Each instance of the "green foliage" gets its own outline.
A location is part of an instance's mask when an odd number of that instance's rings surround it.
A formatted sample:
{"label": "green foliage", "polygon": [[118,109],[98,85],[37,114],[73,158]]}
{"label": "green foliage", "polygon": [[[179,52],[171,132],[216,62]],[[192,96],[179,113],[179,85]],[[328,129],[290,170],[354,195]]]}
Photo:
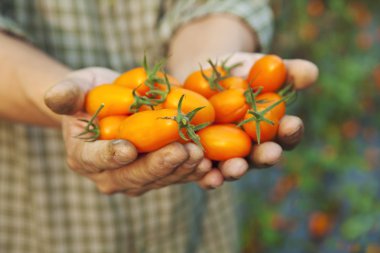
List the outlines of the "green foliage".
{"label": "green foliage", "polygon": [[[338,0],[296,0],[292,1],[272,0],[276,18],[276,33],[271,51],[285,58],[301,58],[313,61],[319,68],[320,76],[315,86],[300,93],[297,101],[290,109],[289,113],[299,115],[304,121],[306,130],[304,140],[296,150],[286,153],[282,164],[283,168],[260,172],[253,172],[247,187],[251,189],[249,196],[244,200],[251,210],[247,217],[249,226],[244,231],[246,252],[360,252],[368,247],[376,248],[380,241],[380,205],[378,200],[380,196],[380,116],[380,47],[375,46],[380,43],[380,1]],[[309,229],[310,215],[317,211],[325,212],[330,218],[331,228],[322,238],[313,238]],[[288,226],[280,227],[273,227],[273,217],[281,217]],[[290,177],[295,178],[295,184],[291,187],[281,189],[285,179]],[[350,251],[351,247],[360,251]]]}

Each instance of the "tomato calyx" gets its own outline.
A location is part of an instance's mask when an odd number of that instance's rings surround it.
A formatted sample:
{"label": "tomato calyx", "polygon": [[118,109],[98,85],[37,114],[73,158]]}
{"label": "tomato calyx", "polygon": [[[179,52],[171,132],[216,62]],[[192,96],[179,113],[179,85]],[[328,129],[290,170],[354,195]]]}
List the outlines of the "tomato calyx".
{"label": "tomato calyx", "polygon": [[258,144],[260,144],[261,134],[260,124],[261,122],[265,122],[271,125],[274,125],[274,122],[270,120],[265,117],[265,114],[272,110],[275,107],[284,101],[285,101],[286,98],[284,97],[267,107],[264,110],[258,111],[257,106],[256,96],[262,91],[262,87],[261,87],[257,90],[254,93],[251,87],[244,93],[247,103],[250,105],[251,109],[249,109],[247,113],[253,116],[240,122],[238,125],[240,127],[250,122],[255,121],[256,133],[257,140]]}
{"label": "tomato calyx", "polygon": [[293,84],[289,84],[277,92],[281,97],[285,97],[285,100],[284,100],[286,104],[292,104],[297,98],[297,93],[295,89]]}
{"label": "tomato calyx", "polygon": [[201,73],[204,79],[209,83],[210,89],[216,91],[221,91],[225,89],[219,84],[219,81],[223,80],[224,78],[220,72],[217,69],[216,65],[210,60],[208,60],[208,62],[210,65],[212,69],[212,73],[210,77],[207,76],[204,71],[201,65],[200,67]]}
{"label": "tomato calyx", "polygon": [[[179,101],[177,109],[177,116],[171,117],[163,117],[163,119],[171,119],[176,121],[178,125],[179,134],[182,139],[186,141],[192,140],[195,144],[196,143],[203,151],[204,149],[200,141],[200,137],[196,134],[196,132],[210,125],[212,123],[208,122],[196,125],[194,125],[190,123],[191,121],[200,110],[204,108],[204,106],[195,108],[195,109],[185,114],[182,113],[182,105],[185,95],[182,95]],[[188,137],[186,137],[182,130],[184,128]]]}
{"label": "tomato calyx", "polygon": [[103,102],[99,107],[95,113],[90,119],[91,120],[83,119],[79,119],[79,121],[85,122],[87,123],[83,131],[74,137],[87,141],[88,142],[92,142],[97,140],[98,139],[100,135],[100,131],[98,125],[95,123],[94,122],[101,110],[104,108],[105,104]]}
{"label": "tomato calyx", "polygon": [[139,85],[145,84],[150,90],[154,90],[156,88],[155,85],[157,83],[164,84],[164,80],[163,79],[158,77],[158,71],[160,71],[163,67],[164,66],[166,61],[163,59],[154,65],[152,69],[149,68],[146,55],[144,55],[143,63],[143,67],[146,73],[147,77],[145,81],[141,84]]}
{"label": "tomato calyx", "polygon": [[221,67],[226,73],[226,77],[222,78],[224,79],[228,77],[232,76],[231,71],[237,67],[241,66],[242,64],[243,66],[243,62],[238,62],[230,66],[227,65],[227,63],[230,59],[233,56],[231,55],[226,58],[226,59],[221,62]]}
{"label": "tomato calyx", "polygon": [[[166,73],[164,73],[164,78],[159,77],[158,74],[163,67],[166,61],[163,59],[154,65],[152,69],[149,68],[146,55],[144,55],[143,64],[142,64],[147,76],[145,81],[139,85],[135,88],[134,88],[132,93],[134,98],[134,103],[130,106],[131,112],[137,112],[141,106],[146,105],[152,109],[156,106],[164,102],[167,96],[170,91],[170,83]],[[146,85],[149,89],[144,95],[140,96],[137,91],[142,85]],[[162,84],[166,85],[166,90],[161,89],[155,84]]]}
{"label": "tomato calyx", "polygon": [[166,99],[171,89],[170,84],[168,78],[166,74],[164,74],[164,84],[166,85],[166,89],[164,90],[159,89],[155,86],[148,91],[147,91],[145,95],[141,96],[140,97],[137,93],[137,89],[143,84],[141,84],[134,89],[133,89],[132,93],[134,98],[134,103],[130,106],[130,110],[133,112],[137,112],[140,108],[141,106],[145,105],[149,106],[152,110],[154,110],[154,106],[156,106],[164,102]]}

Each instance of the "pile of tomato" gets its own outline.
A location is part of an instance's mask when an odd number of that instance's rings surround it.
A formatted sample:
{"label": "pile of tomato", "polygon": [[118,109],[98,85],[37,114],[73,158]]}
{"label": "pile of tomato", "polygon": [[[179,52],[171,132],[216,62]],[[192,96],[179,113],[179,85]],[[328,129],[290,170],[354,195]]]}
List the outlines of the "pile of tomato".
{"label": "pile of tomato", "polygon": [[218,63],[209,61],[210,67],[206,69],[200,69],[188,75],[183,84],[179,83],[174,77],[163,72],[163,62],[157,63],[153,68],[149,68],[145,58],[142,66],[127,71],[115,79],[113,83],[96,86],[88,92],[85,102],[85,110],[92,116],[80,137],[89,140],[97,140],[124,139],[130,141],[140,153],[150,152],[158,149],[172,142],[193,142],[199,145],[205,152],[205,156],[212,160],[221,161],[237,157],[246,157],[250,153],[252,142],[260,143],[272,140],[276,137],[280,119],[285,115],[286,104],[295,93],[285,82],[287,73],[285,65],[282,59],[275,55],[266,55],[260,59],[251,67],[247,78],[233,76],[230,71],[239,64],[228,66],[228,60]]}

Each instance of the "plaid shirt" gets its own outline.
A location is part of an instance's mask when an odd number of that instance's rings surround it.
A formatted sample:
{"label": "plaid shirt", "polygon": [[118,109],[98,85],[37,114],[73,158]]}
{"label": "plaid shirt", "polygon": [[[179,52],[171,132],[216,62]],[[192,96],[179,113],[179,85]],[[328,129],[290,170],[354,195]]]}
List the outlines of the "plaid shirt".
{"label": "plaid shirt", "polygon": [[[36,253],[86,253],[147,252],[182,253],[208,252],[229,253],[238,252],[239,245],[237,220],[234,209],[236,198],[232,194],[232,187],[228,184],[214,191],[203,191],[194,184],[178,185],[152,191],[138,198],[130,198],[122,194],[107,196],[100,194],[93,183],[87,179],[72,172],[65,163],[65,152],[60,131],[0,121],[0,252],[9,253],[21,252]],[[165,45],[179,26],[196,18],[212,13],[227,12],[238,16],[255,30],[262,46],[267,48],[271,35],[271,12],[265,0],[211,0],[207,1],[193,0],[58,0],[0,0],[0,29],[23,38],[72,68],[78,68],[97,65],[123,71],[139,64],[145,52],[152,61],[165,53]]]}

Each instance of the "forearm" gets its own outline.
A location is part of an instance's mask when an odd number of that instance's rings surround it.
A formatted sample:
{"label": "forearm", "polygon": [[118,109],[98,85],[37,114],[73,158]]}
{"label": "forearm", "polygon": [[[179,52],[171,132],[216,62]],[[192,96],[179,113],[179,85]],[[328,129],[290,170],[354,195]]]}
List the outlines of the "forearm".
{"label": "forearm", "polygon": [[69,69],[32,46],[22,41],[0,32],[0,118],[11,121],[44,126],[59,126],[60,122],[59,116],[50,111],[45,105],[43,97],[47,89],[63,78],[69,71]]}
{"label": "forearm", "polygon": [[179,29],[171,41],[169,47],[169,51],[168,68],[170,73],[182,80],[191,72],[198,68],[200,63],[204,63],[209,59],[216,59],[220,56],[225,55],[232,54],[239,51],[252,52],[258,49],[258,44],[256,36],[252,30],[237,17],[227,14],[217,14],[208,16],[185,25]]}

